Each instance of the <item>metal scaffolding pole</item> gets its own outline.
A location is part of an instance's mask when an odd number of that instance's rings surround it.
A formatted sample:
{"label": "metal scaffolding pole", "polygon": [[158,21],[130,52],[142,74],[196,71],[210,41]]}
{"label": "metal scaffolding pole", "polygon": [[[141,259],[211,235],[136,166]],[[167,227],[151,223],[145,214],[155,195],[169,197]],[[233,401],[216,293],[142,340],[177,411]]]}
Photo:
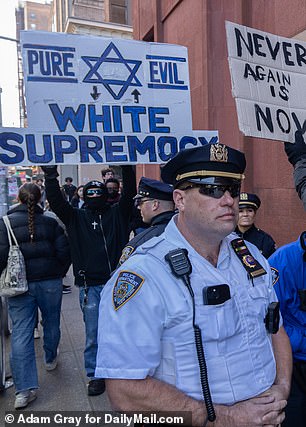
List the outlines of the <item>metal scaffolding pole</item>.
{"label": "metal scaffolding pole", "polygon": [[[7,190],[6,183],[7,167],[5,166],[0,166],[0,217],[1,217],[6,214],[7,210]],[[1,101],[2,89],[0,86],[0,127],[2,127],[2,103]]]}
{"label": "metal scaffolding pole", "polygon": [[[1,217],[6,214],[8,208],[7,189],[7,183],[8,167],[6,166],[1,166],[0,164],[0,217]],[[18,53],[19,40],[13,38],[2,36],[0,36],[0,39],[7,40],[7,41],[16,43],[17,53],[17,61],[19,61],[19,51]],[[0,85],[0,127],[4,126],[3,125],[2,120],[2,101],[1,99],[2,89]],[[19,62],[17,62],[18,70],[18,85],[20,88],[19,75]],[[19,92],[19,96],[20,98],[20,94]],[[20,119],[21,121],[21,116]]]}

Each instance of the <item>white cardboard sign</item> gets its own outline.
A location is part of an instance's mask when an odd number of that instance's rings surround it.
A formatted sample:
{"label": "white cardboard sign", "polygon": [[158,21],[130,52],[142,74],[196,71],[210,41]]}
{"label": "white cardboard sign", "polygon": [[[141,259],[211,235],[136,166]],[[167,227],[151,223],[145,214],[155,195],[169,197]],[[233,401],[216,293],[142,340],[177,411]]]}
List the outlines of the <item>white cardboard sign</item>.
{"label": "white cardboard sign", "polygon": [[296,130],[302,130],[306,119],[306,43],[293,39],[289,39],[226,21],[226,27],[229,64],[232,82],[232,92],[236,102],[240,130],[246,135],[276,140],[294,142],[294,135]]}
{"label": "white cardboard sign", "polygon": [[29,165],[33,164],[126,163],[163,163],[184,148],[218,140],[218,133],[214,131],[192,132],[191,110],[187,50],[184,46],[133,41],[128,40],[34,31],[23,31],[21,37],[21,41],[28,120],[28,128],[24,129],[4,128],[0,129],[0,165],[18,164]]}

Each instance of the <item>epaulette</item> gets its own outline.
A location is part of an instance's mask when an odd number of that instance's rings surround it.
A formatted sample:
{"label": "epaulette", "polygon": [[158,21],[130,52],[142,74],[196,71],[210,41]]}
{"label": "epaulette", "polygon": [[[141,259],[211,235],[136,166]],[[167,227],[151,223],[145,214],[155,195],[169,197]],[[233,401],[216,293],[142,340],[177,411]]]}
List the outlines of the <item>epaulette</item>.
{"label": "epaulette", "polygon": [[157,237],[153,237],[142,244],[139,248],[140,248],[147,252],[148,251],[156,246],[161,243],[164,239],[163,239],[159,236],[155,236]]}
{"label": "epaulette", "polygon": [[266,270],[262,266],[251,254],[243,239],[239,238],[231,241],[231,245],[235,253],[241,262],[243,266],[248,273],[249,277],[252,279],[267,274]]}
{"label": "epaulette", "polygon": [[[151,242],[151,241],[155,239],[159,236],[155,236],[149,239],[142,243],[138,246],[138,240],[139,240],[145,236],[139,236],[141,235],[146,232],[144,231],[138,235],[130,241],[130,244],[127,244],[125,248],[122,251],[121,256],[118,263],[119,266],[123,264],[131,255],[136,253],[139,254],[143,254],[156,245],[159,242],[156,242],[152,247]],[[137,240],[137,236],[141,237]],[[147,243],[150,242],[149,246]]]}

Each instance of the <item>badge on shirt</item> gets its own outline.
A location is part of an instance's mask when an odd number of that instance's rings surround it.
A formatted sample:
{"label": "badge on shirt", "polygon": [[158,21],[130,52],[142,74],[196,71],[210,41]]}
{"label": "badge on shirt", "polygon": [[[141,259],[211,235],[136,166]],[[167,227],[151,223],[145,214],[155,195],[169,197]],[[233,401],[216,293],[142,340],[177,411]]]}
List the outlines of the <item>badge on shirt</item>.
{"label": "badge on shirt", "polygon": [[123,250],[121,256],[119,260],[119,265],[122,265],[130,256],[133,252],[134,252],[135,248],[131,246],[126,246]]}
{"label": "badge on shirt", "polygon": [[114,286],[113,291],[113,304],[116,311],[121,307],[136,294],[141,287],[144,282],[144,278],[130,271],[121,271]]}
{"label": "badge on shirt", "polygon": [[279,278],[279,274],[278,270],[272,267],[271,268],[272,278],[272,282],[273,286],[276,284]]}

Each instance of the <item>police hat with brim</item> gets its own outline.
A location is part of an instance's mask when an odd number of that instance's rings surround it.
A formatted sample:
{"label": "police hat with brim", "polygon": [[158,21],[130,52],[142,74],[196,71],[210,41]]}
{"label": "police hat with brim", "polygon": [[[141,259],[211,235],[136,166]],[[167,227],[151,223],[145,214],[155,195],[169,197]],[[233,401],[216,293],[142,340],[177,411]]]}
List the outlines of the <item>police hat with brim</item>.
{"label": "police hat with brim", "polygon": [[[246,161],[243,153],[226,145],[220,144],[207,144],[203,146],[184,150],[180,152],[174,157],[162,168],[161,173],[162,180],[167,183],[172,184],[175,188],[182,182],[187,181],[199,183],[215,183],[219,182],[224,184],[224,180],[229,183],[235,181],[241,181],[244,177],[243,173],[246,166]],[[214,178],[214,182],[206,180],[212,177]]]}
{"label": "police hat with brim", "polygon": [[134,200],[145,198],[155,199],[162,200],[168,200],[173,201],[173,187],[170,185],[157,180],[152,179],[144,177],[142,177],[139,182],[137,195],[134,198]]}
{"label": "police hat with brim", "polygon": [[240,193],[239,202],[239,207],[240,209],[247,208],[252,208],[255,210],[256,210],[260,207],[261,203],[261,201],[259,197],[255,194],[249,193],[242,192],[244,193]]}

